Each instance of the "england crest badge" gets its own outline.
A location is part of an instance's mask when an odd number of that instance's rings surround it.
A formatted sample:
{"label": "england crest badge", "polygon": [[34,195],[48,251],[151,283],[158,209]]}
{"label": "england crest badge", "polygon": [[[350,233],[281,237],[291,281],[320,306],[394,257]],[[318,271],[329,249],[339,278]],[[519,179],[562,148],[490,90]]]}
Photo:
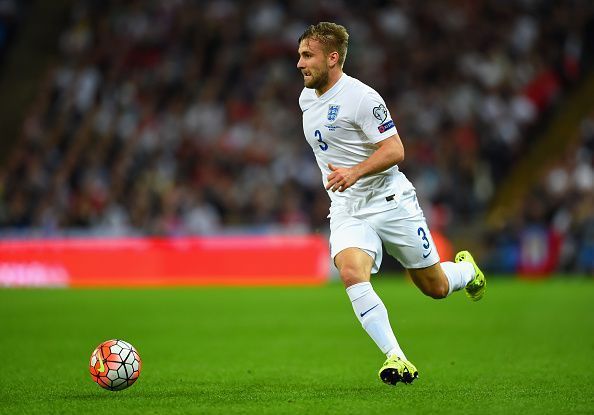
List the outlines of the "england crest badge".
{"label": "england crest badge", "polygon": [[340,105],[329,104],[328,112],[327,117],[328,121],[335,121],[337,118],[340,107]]}

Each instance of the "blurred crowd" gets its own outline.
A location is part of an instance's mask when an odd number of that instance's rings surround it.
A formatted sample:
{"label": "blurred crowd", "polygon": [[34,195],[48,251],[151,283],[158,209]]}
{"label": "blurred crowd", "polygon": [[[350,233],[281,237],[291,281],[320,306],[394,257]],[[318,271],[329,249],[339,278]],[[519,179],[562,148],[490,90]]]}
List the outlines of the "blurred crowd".
{"label": "blurred crowd", "polygon": [[30,0],[0,0],[0,64],[2,64],[6,53],[11,43],[14,39],[17,33]]}
{"label": "blurred crowd", "polygon": [[501,229],[493,229],[488,238],[489,259],[485,265],[495,271],[512,273],[518,271],[527,275],[543,275],[557,270],[568,271],[576,271],[594,275],[594,111],[581,122],[577,140],[563,152],[562,156],[550,167],[525,200],[522,214],[505,222]]}
{"label": "blurred crowd", "polygon": [[544,183],[545,196],[545,207],[544,212],[550,214],[550,222],[544,215],[544,226],[550,225],[550,229],[561,237],[558,263],[563,270],[572,270],[576,269],[594,275],[594,111],[590,116],[582,121],[580,127],[580,138],[577,145],[569,149],[559,163],[550,170]]}
{"label": "blurred crowd", "polygon": [[325,231],[328,202],[312,153],[303,136],[297,99],[304,84],[296,67],[298,38],[307,25],[328,19],[345,25],[351,34],[345,72],[373,86],[386,99],[406,148],[406,159],[401,168],[412,179],[431,224],[451,233],[462,224],[482,218],[499,182],[504,180],[515,160],[519,159],[559,98],[577,82],[592,59],[594,6],[590,0],[549,1],[443,0],[419,3],[414,1],[281,0],[153,0],[147,1],[85,0],[74,2],[69,21],[59,39],[60,58],[46,72],[38,94],[23,123],[22,134],[7,163],[0,168],[0,228],[2,232],[53,235],[68,232],[108,235],[172,235],[207,234],[231,231],[267,232],[273,230],[292,232]]}

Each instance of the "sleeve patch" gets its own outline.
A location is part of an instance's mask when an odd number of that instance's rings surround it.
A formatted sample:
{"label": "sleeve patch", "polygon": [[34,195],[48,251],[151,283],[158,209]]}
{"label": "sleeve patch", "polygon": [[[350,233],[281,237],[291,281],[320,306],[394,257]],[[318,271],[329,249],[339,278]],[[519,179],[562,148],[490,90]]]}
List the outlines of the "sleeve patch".
{"label": "sleeve patch", "polygon": [[378,131],[381,133],[383,133],[388,130],[394,127],[395,127],[394,121],[392,120],[390,120],[378,126]]}
{"label": "sleeve patch", "polygon": [[386,120],[388,112],[384,105],[380,104],[379,106],[374,107],[372,111],[375,118],[381,123],[382,123]]}

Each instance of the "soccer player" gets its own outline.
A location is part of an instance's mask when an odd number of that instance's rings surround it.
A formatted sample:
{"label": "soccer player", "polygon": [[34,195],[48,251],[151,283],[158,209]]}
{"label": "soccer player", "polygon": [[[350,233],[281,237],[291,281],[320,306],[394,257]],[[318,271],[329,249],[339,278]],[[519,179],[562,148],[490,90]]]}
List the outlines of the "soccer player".
{"label": "soccer player", "polygon": [[298,100],[302,111],[304,134],[314,153],[330,198],[330,245],[331,255],[346,289],[356,315],[363,327],[387,358],[379,373],[381,380],[387,384],[410,383],[419,376],[416,367],[409,361],[399,345],[391,327],[386,308],[370,283],[370,275],[378,272],[382,258],[382,241],[388,253],[399,261],[407,270],[417,287],[426,295],[439,299],[464,288],[471,300],[478,301],[484,295],[486,279],[467,250],[457,253],[454,262],[441,262],[417,199],[414,187],[396,165],[404,159],[404,149],[392,117],[381,96],[372,88],[343,72],[342,68],[346,58],[349,35],[344,27],[334,23],[322,22],[308,27],[299,39],[297,67],[303,75],[305,87]]}

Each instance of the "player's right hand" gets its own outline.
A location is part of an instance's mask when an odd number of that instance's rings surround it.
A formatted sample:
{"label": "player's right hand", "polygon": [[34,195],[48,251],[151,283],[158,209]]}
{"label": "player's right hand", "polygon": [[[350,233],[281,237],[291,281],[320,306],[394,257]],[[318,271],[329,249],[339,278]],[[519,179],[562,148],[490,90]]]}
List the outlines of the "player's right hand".
{"label": "player's right hand", "polygon": [[327,176],[328,181],[326,186],[326,190],[338,191],[343,192],[354,184],[360,177],[357,173],[355,168],[336,167],[332,163],[328,163],[328,167],[332,172]]}

